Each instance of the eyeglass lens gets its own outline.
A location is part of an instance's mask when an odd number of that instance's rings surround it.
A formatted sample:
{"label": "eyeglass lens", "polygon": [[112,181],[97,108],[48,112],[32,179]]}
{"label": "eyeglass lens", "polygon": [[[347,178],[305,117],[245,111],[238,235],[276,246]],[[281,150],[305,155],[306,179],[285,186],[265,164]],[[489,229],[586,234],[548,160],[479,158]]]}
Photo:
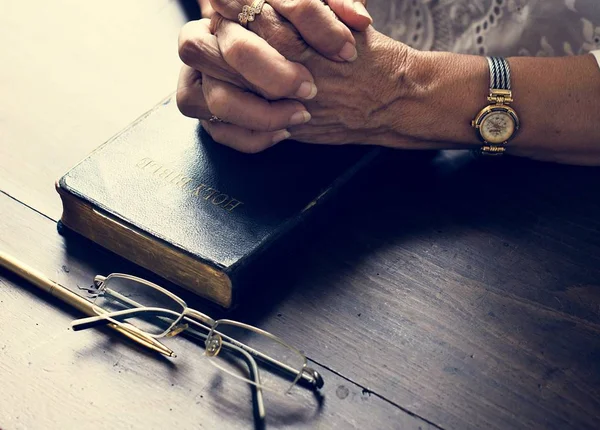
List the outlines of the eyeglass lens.
{"label": "eyeglass lens", "polygon": [[128,323],[135,326],[143,332],[153,335],[161,335],[170,329],[184,310],[181,304],[169,296],[147,284],[131,278],[115,275],[111,275],[105,280],[103,293],[94,300],[94,305],[99,307],[108,312],[112,312],[141,307],[161,308],[173,311],[173,315],[165,313],[159,315],[151,313],[139,313],[127,319]]}

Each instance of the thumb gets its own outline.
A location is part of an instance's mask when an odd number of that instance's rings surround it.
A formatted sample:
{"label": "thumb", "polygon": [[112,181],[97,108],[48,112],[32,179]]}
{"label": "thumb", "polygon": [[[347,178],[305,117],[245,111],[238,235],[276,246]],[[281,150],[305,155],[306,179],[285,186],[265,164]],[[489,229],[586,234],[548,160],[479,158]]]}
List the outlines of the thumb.
{"label": "thumb", "polygon": [[367,0],[328,0],[326,3],[338,17],[343,22],[352,29],[358,31],[365,31],[373,21],[365,6]]}

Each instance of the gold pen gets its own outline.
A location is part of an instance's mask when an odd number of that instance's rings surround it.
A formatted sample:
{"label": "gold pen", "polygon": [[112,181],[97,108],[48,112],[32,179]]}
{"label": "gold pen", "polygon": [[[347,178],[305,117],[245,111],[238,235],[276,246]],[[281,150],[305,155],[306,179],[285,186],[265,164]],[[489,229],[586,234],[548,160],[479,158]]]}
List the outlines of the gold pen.
{"label": "gold pen", "polygon": [[[36,286],[62,301],[70,305],[89,316],[94,316],[98,314],[94,310],[92,303],[61,285],[53,281],[39,271],[26,265],[15,258],[5,253],[0,250],[0,266],[16,274]],[[175,357],[176,355],[171,349],[152,337],[148,336],[143,333],[133,329],[127,329],[127,324],[123,324],[119,325],[112,323],[108,326],[141,345],[169,357]]]}

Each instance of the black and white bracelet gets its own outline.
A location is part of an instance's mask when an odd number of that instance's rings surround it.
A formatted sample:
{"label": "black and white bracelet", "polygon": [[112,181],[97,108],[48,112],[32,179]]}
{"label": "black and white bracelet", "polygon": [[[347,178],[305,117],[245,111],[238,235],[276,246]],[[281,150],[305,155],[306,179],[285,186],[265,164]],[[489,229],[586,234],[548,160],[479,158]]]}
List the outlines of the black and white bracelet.
{"label": "black and white bracelet", "polygon": [[508,63],[506,59],[501,57],[487,57],[488,62],[490,71],[490,89],[498,89],[511,90],[510,75],[510,68]]}

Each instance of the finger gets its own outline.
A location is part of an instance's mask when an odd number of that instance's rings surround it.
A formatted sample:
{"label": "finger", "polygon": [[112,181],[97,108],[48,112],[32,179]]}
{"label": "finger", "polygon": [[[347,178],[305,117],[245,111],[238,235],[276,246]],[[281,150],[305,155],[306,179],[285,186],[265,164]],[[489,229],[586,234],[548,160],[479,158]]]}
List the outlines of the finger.
{"label": "finger", "polygon": [[266,41],[257,35],[237,24],[224,18],[216,13],[213,17],[211,28],[217,39],[223,58],[233,69],[238,71],[246,80],[259,89],[271,99],[286,98],[292,97],[306,99],[311,99],[315,97],[317,92],[313,77],[306,67],[298,63],[289,61]]}
{"label": "finger", "polygon": [[347,26],[338,20],[328,7],[319,0],[270,0],[270,5],[280,14],[293,24],[307,44],[323,55],[333,60],[344,61],[354,61],[357,57],[356,44],[355,40]]}
{"label": "finger", "polygon": [[220,123],[210,123],[206,121],[202,121],[202,126],[211,136],[215,141],[242,152],[249,153],[258,153],[290,137],[290,133],[286,130],[280,130],[273,132],[262,132],[250,130],[232,124]]}
{"label": "finger", "polygon": [[180,72],[176,95],[177,106],[182,114],[188,117],[202,119],[208,119],[211,115],[204,97],[202,86],[202,74],[196,70],[184,64]]}
{"label": "finger", "polygon": [[[224,121],[245,128],[260,131],[276,131],[290,126],[304,124],[312,118],[305,107],[297,101],[289,100],[270,101],[232,85],[205,75],[202,84],[203,93],[209,111]],[[207,117],[199,117],[203,119]]]}
{"label": "finger", "polygon": [[198,3],[200,7],[201,14],[203,18],[210,18],[214,12],[210,3],[210,0],[198,0]]}
{"label": "finger", "polygon": [[216,37],[210,31],[210,19],[202,19],[195,21],[191,21],[185,24],[181,30],[179,36],[179,55],[184,64],[199,71],[216,78],[243,87],[248,85],[243,79],[222,57]]}
{"label": "finger", "polygon": [[364,31],[373,23],[373,19],[366,9],[366,0],[362,1],[358,0],[328,0],[327,3],[332,10],[339,18],[343,22],[351,28],[357,31]]}
{"label": "finger", "polygon": [[[264,11],[271,8],[291,22],[309,46],[328,58],[337,61],[354,61],[357,57],[356,42],[351,32],[345,24],[338,20],[328,7],[319,0],[269,0],[269,3],[263,6],[263,12],[255,18],[255,22],[261,20]],[[244,5],[252,5],[253,0],[211,0],[214,9],[223,16],[233,21],[238,21],[238,17]]]}

